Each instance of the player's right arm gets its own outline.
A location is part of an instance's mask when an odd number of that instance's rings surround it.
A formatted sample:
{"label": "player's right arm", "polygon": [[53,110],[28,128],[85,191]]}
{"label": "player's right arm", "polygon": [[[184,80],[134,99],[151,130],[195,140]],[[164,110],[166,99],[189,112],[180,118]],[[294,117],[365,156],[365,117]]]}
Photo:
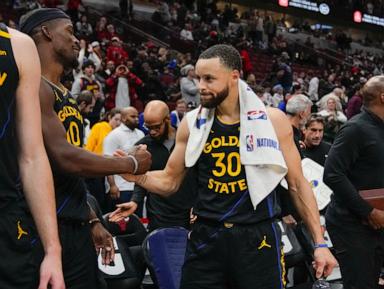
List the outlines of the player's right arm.
{"label": "player's right arm", "polygon": [[184,117],[177,131],[175,147],[164,169],[156,171],[149,171],[143,175],[122,175],[127,181],[131,181],[151,192],[165,196],[175,193],[179,188],[187,171],[185,164],[185,155],[187,143],[189,135],[189,130],[187,121]]}
{"label": "player's right arm", "polygon": [[[120,158],[100,156],[83,149],[70,144],[67,140],[65,129],[54,110],[54,106],[55,96],[51,87],[43,80],[40,86],[40,101],[42,117],[42,123],[44,142],[51,163],[54,168],[64,172],[80,176],[88,176],[93,177],[110,175],[129,172],[133,173],[135,169],[135,165],[131,157]],[[133,152],[134,156],[138,162],[138,167],[137,172],[142,173],[148,170],[151,164],[150,153],[140,149]]]}

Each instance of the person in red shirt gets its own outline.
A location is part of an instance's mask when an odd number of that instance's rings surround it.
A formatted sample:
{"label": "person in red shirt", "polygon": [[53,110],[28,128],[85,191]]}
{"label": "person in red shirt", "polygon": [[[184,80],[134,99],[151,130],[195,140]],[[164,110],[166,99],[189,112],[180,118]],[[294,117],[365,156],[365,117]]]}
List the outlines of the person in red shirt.
{"label": "person in red shirt", "polygon": [[246,44],[242,45],[240,52],[240,54],[243,64],[243,71],[245,76],[248,76],[253,70],[253,66],[251,62],[249,54],[246,48]]}
{"label": "person in red shirt", "polygon": [[115,73],[111,77],[107,78],[105,82],[109,95],[106,99],[105,104],[105,108],[107,111],[113,108],[115,108],[116,104],[116,95],[118,88],[119,82],[119,78],[126,78],[128,82],[130,104],[136,107],[137,102],[139,102],[139,98],[137,94],[137,87],[141,86],[143,85],[143,81],[129,70],[125,65],[121,65],[116,68]]}
{"label": "person in red shirt", "polygon": [[112,42],[110,46],[107,49],[107,61],[112,61],[117,65],[119,65],[127,61],[128,59],[128,53],[122,48],[121,43],[119,38],[115,36],[115,37],[112,38]]}
{"label": "person in red shirt", "polygon": [[78,11],[81,5],[83,7],[82,0],[69,0],[67,4],[67,11],[66,11],[69,16],[70,16],[72,20],[77,20],[78,16]]}

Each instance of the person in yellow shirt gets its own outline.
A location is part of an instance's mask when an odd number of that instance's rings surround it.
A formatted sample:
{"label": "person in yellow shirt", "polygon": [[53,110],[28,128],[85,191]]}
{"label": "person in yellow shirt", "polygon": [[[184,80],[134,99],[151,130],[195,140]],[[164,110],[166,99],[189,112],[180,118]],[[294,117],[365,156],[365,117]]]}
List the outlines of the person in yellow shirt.
{"label": "person in yellow shirt", "polygon": [[103,144],[104,138],[108,135],[110,131],[119,126],[121,121],[121,115],[120,110],[115,108],[108,112],[104,118],[99,122],[94,125],[91,130],[85,147],[87,150],[101,155],[103,151]]}

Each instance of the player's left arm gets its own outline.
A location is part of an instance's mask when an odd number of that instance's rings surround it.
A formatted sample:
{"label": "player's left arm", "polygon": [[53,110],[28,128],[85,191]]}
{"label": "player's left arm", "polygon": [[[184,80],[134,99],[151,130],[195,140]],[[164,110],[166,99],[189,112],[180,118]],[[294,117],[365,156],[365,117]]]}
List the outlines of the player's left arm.
{"label": "player's left arm", "polygon": [[[271,120],[280,144],[280,148],[283,154],[288,169],[288,173],[286,177],[291,197],[301,217],[310,231],[314,241],[317,244],[324,244],[325,242],[320,225],[320,218],[318,209],[314,194],[308,182],[305,178],[302,171],[300,155],[295,145],[294,141],[292,128],[288,119],[284,114],[284,113],[277,109],[270,108],[268,110],[268,114]],[[319,279],[322,275],[327,276],[331,273],[337,262],[336,260],[330,252],[328,248],[317,248],[314,252],[316,275]]]}

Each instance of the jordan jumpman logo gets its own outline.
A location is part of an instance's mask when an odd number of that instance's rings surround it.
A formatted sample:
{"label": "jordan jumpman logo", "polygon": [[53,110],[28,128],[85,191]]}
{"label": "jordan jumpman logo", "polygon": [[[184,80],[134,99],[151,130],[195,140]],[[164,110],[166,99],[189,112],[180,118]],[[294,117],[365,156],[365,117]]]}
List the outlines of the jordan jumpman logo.
{"label": "jordan jumpman logo", "polygon": [[258,248],[259,250],[265,247],[270,248],[271,248],[271,245],[268,244],[266,240],[266,236],[264,236],[263,240],[260,244]]}
{"label": "jordan jumpman logo", "polygon": [[20,226],[20,221],[17,222],[18,235],[17,239],[19,240],[22,236],[23,235],[28,235],[28,233],[22,229],[21,224]]}

